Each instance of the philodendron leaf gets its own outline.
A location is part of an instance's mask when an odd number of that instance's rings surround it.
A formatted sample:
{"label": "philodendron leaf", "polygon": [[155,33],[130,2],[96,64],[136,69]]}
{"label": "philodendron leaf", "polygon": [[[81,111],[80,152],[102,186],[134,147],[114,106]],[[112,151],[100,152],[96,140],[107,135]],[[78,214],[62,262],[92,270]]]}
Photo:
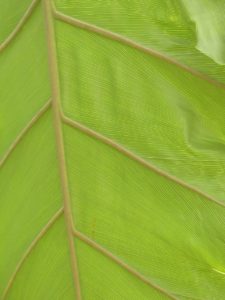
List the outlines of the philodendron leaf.
{"label": "philodendron leaf", "polygon": [[225,86],[224,1],[152,0],[132,1],[55,0],[11,1],[1,2],[0,51],[0,110],[1,114],[0,125],[0,238],[0,294],[2,300],[101,300],[181,299],[220,300],[225,298]]}

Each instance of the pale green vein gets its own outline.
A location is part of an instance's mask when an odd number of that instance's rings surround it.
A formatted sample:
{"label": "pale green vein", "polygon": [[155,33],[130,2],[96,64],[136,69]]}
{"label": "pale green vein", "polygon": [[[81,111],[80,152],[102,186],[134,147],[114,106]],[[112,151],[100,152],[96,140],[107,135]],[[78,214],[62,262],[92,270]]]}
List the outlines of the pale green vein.
{"label": "pale green vein", "polygon": [[51,103],[51,100],[48,100],[44,106],[37,112],[27,124],[20,132],[13,142],[11,144],[4,154],[1,160],[0,161],[0,167],[2,167],[5,162],[6,162],[10,155],[15,149],[20,142],[25,136],[28,132],[33,126],[49,108]]}
{"label": "pale green vein", "polygon": [[77,129],[82,132],[90,136],[95,139],[96,139],[113,148],[124,155],[137,162],[141,165],[150,170],[180,185],[185,188],[189,189],[192,192],[197,194],[201,196],[205,199],[213,202],[220,206],[225,207],[224,203],[220,202],[211,196],[196,188],[183,181],[172,175],[171,175],[152,164],[141,157],[135,154],[121,145],[109,138],[95,131],[76,121],[72,120],[64,115],[62,113],[61,117],[64,122],[70,126]]}
{"label": "pale green vein", "polygon": [[165,295],[169,298],[174,300],[178,300],[178,298],[177,298],[161,287],[157,285],[150,280],[134,269],[127,264],[119,258],[109,251],[88,237],[79,231],[75,229],[73,231],[75,237],[79,238],[82,241],[101,253],[112,260],[116,263],[121,267],[123,268],[143,282],[148,285],[155,289],[159,292]]}
{"label": "pale green vein", "polygon": [[33,0],[28,8],[18,23],[14,29],[9,35],[0,45],[0,52],[4,50],[17,35],[21,30],[31,15],[37,4],[40,0]]}
{"label": "pale green vein", "polygon": [[116,41],[120,43],[128,46],[144,53],[155,57],[161,60],[174,65],[205,81],[216,86],[225,90],[225,86],[224,84],[213,79],[204,74],[185,65],[151,48],[142,45],[126,37],[94,25],[66,15],[54,9],[54,14],[57,19],[62,21],[68,24],[90,32],[92,32],[109,39]]}
{"label": "pale green vein", "polygon": [[22,267],[26,260],[30,255],[39,241],[43,238],[48,231],[56,221],[62,214],[63,212],[63,208],[60,208],[51,218],[48,222],[34,239],[30,245],[24,253],[18,263],[14,271],[10,277],[6,287],[4,291],[2,296],[2,300],[5,300],[7,296],[9,291],[12,287],[18,273]]}

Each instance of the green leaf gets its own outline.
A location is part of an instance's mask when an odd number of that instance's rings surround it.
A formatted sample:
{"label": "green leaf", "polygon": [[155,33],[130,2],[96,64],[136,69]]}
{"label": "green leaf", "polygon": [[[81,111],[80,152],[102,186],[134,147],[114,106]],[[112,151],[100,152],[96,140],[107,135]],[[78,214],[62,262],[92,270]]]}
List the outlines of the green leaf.
{"label": "green leaf", "polygon": [[0,238],[0,296],[2,300],[61,300],[138,299],[222,300],[225,293],[225,189],[224,185],[225,169],[225,129],[224,106],[225,102],[224,43],[224,1],[155,0],[129,1],[56,0],[52,7],[50,0],[16,1],[2,2],[0,15],[3,21],[0,31],[0,83],[1,87],[0,154]]}

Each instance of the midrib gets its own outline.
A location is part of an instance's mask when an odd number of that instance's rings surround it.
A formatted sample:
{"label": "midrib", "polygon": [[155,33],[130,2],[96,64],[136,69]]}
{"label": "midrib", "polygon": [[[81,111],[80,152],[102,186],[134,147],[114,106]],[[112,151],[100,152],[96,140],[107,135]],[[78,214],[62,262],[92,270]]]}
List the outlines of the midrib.
{"label": "midrib", "polygon": [[64,214],[68,237],[72,271],[73,275],[73,279],[75,287],[76,293],[76,300],[81,300],[81,291],[80,287],[78,267],[76,253],[74,244],[73,229],[73,222],[70,201],[70,195],[68,186],[68,182],[64,149],[64,142],[62,130],[62,125],[60,114],[60,88],[59,81],[56,49],[55,40],[55,36],[53,20],[52,8],[49,0],[43,0],[43,6],[45,18],[46,33],[48,52],[48,56],[50,79],[51,83],[52,97],[52,106],[54,122],[54,128],[55,134],[60,177],[63,198]]}

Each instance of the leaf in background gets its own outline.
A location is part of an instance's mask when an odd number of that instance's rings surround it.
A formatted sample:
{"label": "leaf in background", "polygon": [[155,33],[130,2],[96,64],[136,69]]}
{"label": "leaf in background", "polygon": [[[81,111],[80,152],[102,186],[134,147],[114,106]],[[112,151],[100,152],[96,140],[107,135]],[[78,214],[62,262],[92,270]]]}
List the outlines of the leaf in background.
{"label": "leaf in background", "polygon": [[15,0],[2,3],[1,13],[4,25],[0,31],[0,52],[1,113],[0,128],[1,134],[0,151],[1,159],[0,184],[1,198],[0,221],[0,293],[2,300],[77,299],[183,299],[222,300],[225,293],[224,277],[225,273],[225,207],[224,192],[225,158],[225,123],[224,112],[225,92],[223,23],[222,22],[224,3],[220,1],[195,2],[191,1],[100,1],[56,0],[53,9],[49,0],[19,3]]}

